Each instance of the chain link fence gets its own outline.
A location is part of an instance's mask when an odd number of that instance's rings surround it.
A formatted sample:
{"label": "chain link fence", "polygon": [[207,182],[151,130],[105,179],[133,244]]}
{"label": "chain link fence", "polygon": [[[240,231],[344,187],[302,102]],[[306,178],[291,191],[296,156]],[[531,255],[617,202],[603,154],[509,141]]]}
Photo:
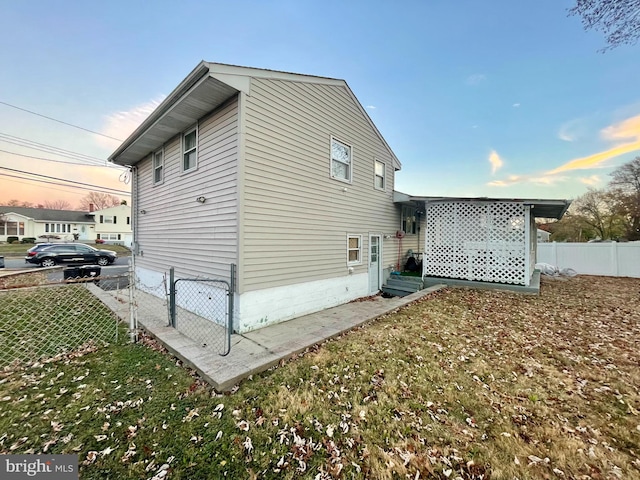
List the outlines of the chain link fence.
{"label": "chain link fence", "polygon": [[[11,369],[27,363],[46,360],[80,350],[91,349],[118,341],[118,316],[95,295],[94,290],[100,290],[96,283],[107,279],[93,278],[88,282],[84,281],[76,283],[62,282],[47,283],[31,287],[24,286],[0,290],[0,369]],[[115,284],[126,281],[121,278],[108,279]]]}
{"label": "chain link fence", "polygon": [[79,268],[82,277],[74,277],[73,269],[52,271],[40,270],[0,277],[0,369],[10,369],[30,362],[41,361],[87,348],[92,349],[118,341],[119,336],[128,333],[131,341],[136,341],[139,327],[173,327],[202,347],[209,348],[222,355],[228,354],[230,349],[230,337],[233,321],[233,284],[235,276],[235,266],[231,265],[231,281],[201,278],[176,280],[168,275],[150,285],[136,276],[132,258],[127,272],[119,275],[101,275],[98,267]]}
{"label": "chain link fence", "polygon": [[222,355],[228,354],[230,346],[230,298],[230,286],[226,281],[209,279],[179,279],[174,281],[174,304],[170,305],[174,327],[204,348],[210,348]]}

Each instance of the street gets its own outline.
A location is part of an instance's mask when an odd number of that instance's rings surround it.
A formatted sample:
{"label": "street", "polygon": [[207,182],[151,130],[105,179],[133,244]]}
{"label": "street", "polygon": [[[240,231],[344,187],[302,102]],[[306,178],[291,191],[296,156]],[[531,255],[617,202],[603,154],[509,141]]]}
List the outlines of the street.
{"label": "street", "polygon": [[[101,267],[101,276],[100,287],[107,290],[126,287],[128,283],[127,273],[129,268],[129,261],[130,257],[127,256],[123,257],[118,257],[113,264],[105,267]],[[22,256],[17,258],[5,258],[5,269],[17,269],[34,270],[42,268],[34,264],[26,263]],[[63,270],[56,269],[49,274],[48,279],[51,282],[63,281]],[[66,268],[76,265],[63,265]]]}

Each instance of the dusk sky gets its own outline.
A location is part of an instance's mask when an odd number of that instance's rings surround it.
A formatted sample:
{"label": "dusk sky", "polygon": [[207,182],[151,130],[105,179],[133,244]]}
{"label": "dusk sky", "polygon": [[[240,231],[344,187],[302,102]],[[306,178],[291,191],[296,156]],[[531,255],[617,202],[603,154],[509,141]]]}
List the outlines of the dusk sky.
{"label": "dusk sky", "polygon": [[[512,0],[336,1],[291,0],[143,2],[25,1],[2,0],[0,30],[0,167],[129,191],[119,168],[100,166],[120,142],[18,110],[11,105],[123,140],[201,60],[345,79],[404,166],[396,177],[396,189],[414,195],[480,196],[519,198],[574,198],[590,187],[605,187],[612,169],[640,155],[640,45],[624,46],[602,53],[605,38],[600,32],[584,32],[579,18],[566,16],[574,2],[567,0],[516,1]],[[89,191],[30,181],[28,175],[0,168],[0,205],[14,199],[42,203],[47,200],[66,200],[74,206]],[[82,158],[58,155],[51,147],[81,154]]]}

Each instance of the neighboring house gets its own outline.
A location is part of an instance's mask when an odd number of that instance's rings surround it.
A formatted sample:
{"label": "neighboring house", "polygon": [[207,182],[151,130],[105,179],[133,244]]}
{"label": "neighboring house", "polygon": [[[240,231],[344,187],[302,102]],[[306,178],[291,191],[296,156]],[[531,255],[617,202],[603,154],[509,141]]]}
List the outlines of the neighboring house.
{"label": "neighboring house", "polygon": [[[538,213],[560,218],[567,206],[565,201],[535,202],[520,200],[503,203],[409,196],[394,191],[395,174],[402,166],[344,80],[211,63],[201,62],[110,157],[114,163],[132,167],[134,256],[140,286],[162,286],[172,265],[178,278],[212,278],[230,280],[230,264],[236,264],[234,330],[244,332],[323,309],[377,292],[392,270],[403,268],[409,250],[418,257],[424,256],[423,273],[432,275],[436,264],[489,261],[499,255],[498,243],[505,243],[499,263],[513,262],[512,243],[518,243],[517,273],[508,283],[528,284],[535,250],[535,236],[528,233]],[[461,206],[473,204],[465,234],[475,228],[484,229],[470,241],[453,231],[460,224]],[[438,269],[436,275],[467,275],[468,269]],[[499,206],[497,215],[488,214],[490,203]],[[513,230],[518,232],[514,238],[504,238]],[[485,271],[484,280],[495,281]]]}
{"label": "neighboring house", "polygon": [[344,80],[202,62],[109,158],[117,164],[133,166],[134,241],[137,274],[144,285],[160,284],[169,268],[174,265],[177,277],[204,277],[229,279],[230,264],[237,264],[235,329],[242,332],[333,306],[379,291],[386,270],[397,263],[398,245],[394,234],[399,228],[400,208],[393,203],[394,176],[400,163]]}
{"label": "neighboring house", "polygon": [[538,243],[545,243],[550,241],[550,232],[546,231],[542,229],[538,228],[537,231],[537,239]]}
{"label": "neighboring house", "polygon": [[6,241],[8,236],[16,236],[21,239],[25,237],[32,237],[41,242],[49,239],[59,241],[73,241],[76,235],[79,241],[93,241],[95,238],[93,218],[87,212],[68,210],[54,210],[50,209],[4,206],[0,206],[0,212],[3,218],[3,223],[0,223],[0,241]]}
{"label": "neighboring house", "polygon": [[104,240],[107,244],[120,244],[132,248],[133,238],[131,223],[131,207],[127,205],[119,205],[108,208],[91,212],[89,213],[94,216],[95,224],[95,231],[96,239]]}

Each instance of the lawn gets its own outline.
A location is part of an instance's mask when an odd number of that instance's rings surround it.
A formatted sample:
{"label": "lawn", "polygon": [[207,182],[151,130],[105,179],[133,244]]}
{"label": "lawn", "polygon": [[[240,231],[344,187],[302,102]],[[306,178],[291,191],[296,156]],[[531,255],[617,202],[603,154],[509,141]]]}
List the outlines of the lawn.
{"label": "lawn", "polygon": [[639,279],[578,277],[563,281],[543,280],[541,296],[450,288],[313,349],[239,385],[231,395],[218,395],[149,339],[138,345],[119,344],[82,355],[3,374],[0,383],[0,453],[78,453],[82,478],[181,479],[233,478],[504,479],[570,478],[619,479],[640,478],[640,348]]}

